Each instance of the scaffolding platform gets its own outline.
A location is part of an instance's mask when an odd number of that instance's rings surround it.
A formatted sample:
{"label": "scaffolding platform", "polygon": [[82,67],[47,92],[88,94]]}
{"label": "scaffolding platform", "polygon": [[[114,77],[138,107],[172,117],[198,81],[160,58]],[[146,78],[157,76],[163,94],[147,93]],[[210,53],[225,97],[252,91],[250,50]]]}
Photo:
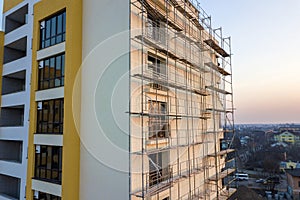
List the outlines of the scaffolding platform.
{"label": "scaffolding platform", "polygon": [[[185,10],[186,6],[184,6],[188,3],[186,1],[178,0],[170,0],[174,5],[175,8],[188,18],[192,21],[199,30],[204,30],[204,27],[200,24],[199,19],[199,13],[193,13],[197,15],[196,17],[191,14]],[[195,10],[197,9],[191,4],[189,5],[192,5]]]}
{"label": "scaffolding platform", "polygon": [[224,69],[220,67],[212,62],[207,62],[209,63],[205,63],[205,65],[217,71],[221,74],[225,76],[228,76],[232,74],[228,72]]}
{"label": "scaffolding platform", "polygon": [[[144,6],[149,14],[156,17],[158,19],[162,21],[168,22],[168,25],[177,31],[183,31],[183,28],[179,26],[176,22],[177,21],[172,20],[171,18],[167,17],[167,14],[166,9],[165,9],[161,6],[156,6],[156,4],[152,5],[154,4],[150,1],[152,0],[137,0],[137,2],[138,2]],[[158,0],[157,2],[159,2]]]}
{"label": "scaffolding platform", "polygon": [[182,90],[187,91],[203,96],[208,96],[208,92],[204,89],[200,90],[200,89],[187,88],[186,85],[182,85],[170,82],[169,82],[160,76],[154,76],[152,77],[145,74],[134,74],[133,77],[135,77],[146,80],[151,81],[155,81],[155,83],[157,83],[167,87],[170,87]]}
{"label": "scaffolding platform", "polygon": [[232,95],[232,93],[222,89],[216,88],[218,87],[210,86],[206,86],[206,88],[217,92],[220,93],[227,95]]}
{"label": "scaffolding platform", "polygon": [[143,112],[131,112],[129,113],[133,115],[146,116],[164,116],[177,119],[186,118],[200,119],[204,119],[206,120],[211,118],[211,113],[209,112],[205,112],[200,115],[190,115],[176,114],[178,115],[174,114],[150,114],[145,112],[141,113]]}
{"label": "scaffolding platform", "polygon": [[211,39],[204,40],[205,43],[213,49],[219,54],[224,57],[229,57],[230,55],[222,48],[212,39]]}
{"label": "scaffolding platform", "polygon": [[202,71],[204,71],[206,70],[201,67],[200,67],[196,64],[191,62],[185,58],[181,56],[179,56],[174,53],[165,47],[165,45],[160,42],[155,41],[155,39],[153,39],[146,35],[139,35],[135,36],[137,39],[148,44],[149,46],[149,47],[153,48],[158,51],[162,53],[166,56],[172,58],[170,59],[178,60],[189,65],[194,68],[198,69]]}
{"label": "scaffolding platform", "polygon": [[136,152],[132,152],[132,154],[141,155],[147,155],[156,153],[165,151],[169,151],[169,150],[177,148],[181,148],[193,146],[202,144],[206,144],[213,143],[212,141],[202,141],[200,142],[191,142],[187,144],[183,144],[169,145],[161,148],[151,149],[146,150],[148,151],[140,152],[142,151]]}
{"label": "scaffolding platform", "polygon": [[230,174],[236,171],[234,170],[236,169],[227,169],[221,172],[216,175],[214,175],[208,178],[209,181],[217,181],[226,177]]}
{"label": "scaffolding platform", "polygon": [[170,181],[167,181],[160,183],[145,191],[146,190],[140,191],[139,191],[131,194],[139,198],[151,197],[152,196],[159,193],[164,191],[170,188],[171,186],[172,188],[172,181],[168,180]]}
{"label": "scaffolding platform", "polygon": [[216,154],[212,154],[208,155],[209,157],[222,156],[235,151],[234,149],[226,149],[228,150],[224,150],[214,153]]}
{"label": "scaffolding platform", "polygon": [[228,191],[225,187],[225,189],[221,190],[220,194],[218,198],[219,199],[215,198],[214,200],[226,200],[236,192],[238,190],[235,188],[229,188]]}

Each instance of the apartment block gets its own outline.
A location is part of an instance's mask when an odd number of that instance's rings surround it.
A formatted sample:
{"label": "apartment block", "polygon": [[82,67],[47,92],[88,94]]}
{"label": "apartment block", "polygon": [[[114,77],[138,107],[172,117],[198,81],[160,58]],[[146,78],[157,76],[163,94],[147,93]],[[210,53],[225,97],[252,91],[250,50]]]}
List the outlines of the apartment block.
{"label": "apartment block", "polygon": [[3,55],[1,113],[0,150],[0,194],[3,199],[16,199],[69,200],[83,199],[180,200],[203,199],[227,199],[236,191],[233,187],[235,167],[234,151],[231,147],[234,133],[234,120],[231,56],[231,38],[222,36],[222,28],[212,28],[211,18],[201,7],[197,0],[59,0],[5,0],[3,18],[5,30],[2,36]]}
{"label": "apartment block", "polygon": [[30,93],[30,83],[32,64],[32,58],[31,43],[33,23],[33,5],[37,1],[27,0],[25,1],[12,1],[10,5],[6,3],[3,10],[3,33],[1,33],[1,103],[0,126],[0,199],[24,199],[25,197],[27,166],[27,153],[29,129]]}

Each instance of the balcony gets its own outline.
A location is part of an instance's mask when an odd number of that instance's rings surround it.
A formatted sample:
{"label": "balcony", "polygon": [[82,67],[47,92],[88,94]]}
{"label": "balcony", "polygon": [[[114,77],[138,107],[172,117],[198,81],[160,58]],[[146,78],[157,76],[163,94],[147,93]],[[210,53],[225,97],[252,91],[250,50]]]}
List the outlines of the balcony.
{"label": "balcony", "polygon": [[28,4],[21,8],[7,16],[6,15],[5,22],[5,32],[6,34],[11,32],[26,24],[27,23],[28,13]]}
{"label": "balcony", "polygon": [[1,108],[0,121],[0,127],[14,127],[23,126],[24,124],[24,105],[21,105],[17,106],[7,107],[3,107]]}
{"label": "balcony", "polygon": [[0,197],[5,197],[3,198],[11,199],[15,200],[20,198],[20,179],[18,178],[13,177],[1,174],[0,175]]}
{"label": "balcony", "polygon": [[4,140],[0,140],[0,160],[11,162],[21,163],[22,161],[22,141],[16,141]]}
{"label": "balcony", "polygon": [[25,87],[26,71],[24,70],[22,71],[21,71],[3,76],[2,79],[2,95],[10,94],[22,91],[25,91]]}
{"label": "balcony", "polygon": [[27,37],[24,37],[20,39],[4,46],[4,64],[17,60],[21,58],[26,57],[27,43]]}

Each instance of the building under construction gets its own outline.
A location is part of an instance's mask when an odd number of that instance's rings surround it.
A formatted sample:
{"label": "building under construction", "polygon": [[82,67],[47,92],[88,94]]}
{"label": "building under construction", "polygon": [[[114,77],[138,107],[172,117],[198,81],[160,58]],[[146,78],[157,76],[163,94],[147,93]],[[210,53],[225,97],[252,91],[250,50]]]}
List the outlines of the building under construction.
{"label": "building under construction", "polygon": [[228,187],[233,178],[234,166],[230,139],[224,137],[225,132],[229,133],[234,131],[233,112],[231,55],[230,38],[223,38],[221,28],[213,29],[211,25],[211,17],[207,15],[201,7],[198,1],[176,0],[132,0],[131,5],[131,83],[132,92],[131,113],[131,143],[131,171],[140,173],[132,174],[131,189],[132,199],[227,199],[235,190]]}
{"label": "building under construction", "polygon": [[230,37],[223,37],[221,28],[214,29],[211,24],[211,18],[200,6],[198,0],[10,0],[4,0],[4,10],[3,19],[5,32],[0,34],[0,41],[2,96],[0,123],[0,165],[5,167],[0,167],[0,199],[18,199],[65,200],[88,200],[92,199],[109,200],[165,200],[228,199],[235,191],[233,184],[235,168],[234,151],[231,146],[234,133],[233,99]]}

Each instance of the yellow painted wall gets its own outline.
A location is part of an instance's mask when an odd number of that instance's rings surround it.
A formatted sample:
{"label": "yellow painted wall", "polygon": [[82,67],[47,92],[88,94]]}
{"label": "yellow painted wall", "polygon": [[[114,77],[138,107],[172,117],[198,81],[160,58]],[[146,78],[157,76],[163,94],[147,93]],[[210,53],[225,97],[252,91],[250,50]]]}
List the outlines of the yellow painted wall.
{"label": "yellow painted wall", "polygon": [[4,0],[3,13],[9,10],[17,5],[23,1],[24,0]]}
{"label": "yellow painted wall", "polygon": [[34,157],[35,151],[33,142],[36,125],[36,111],[35,92],[38,87],[38,64],[36,60],[39,47],[39,21],[40,21],[66,8],[66,59],[65,68],[64,115],[63,151],[62,180],[62,200],[79,200],[79,168],[80,144],[79,135],[75,127],[72,111],[72,98],[73,86],[76,75],[81,65],[82,35],[82,0],[44,0],[34,5],[34,25],[32,51],[33,51],[32,58],[32,70],[31,99],[30,122],[28,157],[28,165],[27,188],[26,195],[28,199],[32,199],[33,195],[31,181],[34,176]]}

